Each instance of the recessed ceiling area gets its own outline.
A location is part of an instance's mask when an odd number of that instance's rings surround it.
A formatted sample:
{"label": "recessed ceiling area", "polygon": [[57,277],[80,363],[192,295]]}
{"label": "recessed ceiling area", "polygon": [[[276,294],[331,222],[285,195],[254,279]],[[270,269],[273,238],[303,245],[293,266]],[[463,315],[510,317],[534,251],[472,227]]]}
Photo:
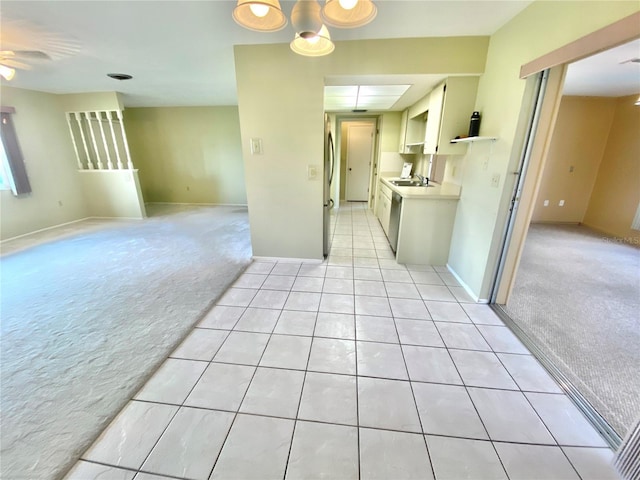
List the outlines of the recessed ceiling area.
{"label": "recessed ceiling area", "polygon": [[605,96],[616,97],[636,94],[640,94],[640,63],[628,61],[640,58],[640,39],[628,43],[572,63],[568,67],[563,90],[563,95],[586,96]]}
{"label": "recessed ceiling area", "polygon": [[324,105],[326,111],[347,111],[356,109],[389,110],[412,85],[352,85],[350,86],[325,86],[324,93]]}
{"label": "recessed ceiling area", "polygon": [[333,76],[325,79],[324,107],[326,112],[344,112],[356,109],[365,109],[371,111],[401,111],[410,106],[423,97],[439,83],[445,79],[447,75],[364,75],[362,76]]}

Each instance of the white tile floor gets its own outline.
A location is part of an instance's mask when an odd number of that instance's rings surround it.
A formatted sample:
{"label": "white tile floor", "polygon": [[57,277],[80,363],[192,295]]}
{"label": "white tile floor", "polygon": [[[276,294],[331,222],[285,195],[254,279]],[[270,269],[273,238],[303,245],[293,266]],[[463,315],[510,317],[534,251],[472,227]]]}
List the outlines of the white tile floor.
{"label": "white tile floor", "polygon": [[398,266],[376,218],[360,204],[344,206],[332,216],[332,253],[324,264],[254,262],[133,399],[69,473],[68,479],[220,479],[229,478],[430,479],[602,479],[618,477],[610,466],[612,452],[544,370],[486,305],[475,305],[444,266]]}

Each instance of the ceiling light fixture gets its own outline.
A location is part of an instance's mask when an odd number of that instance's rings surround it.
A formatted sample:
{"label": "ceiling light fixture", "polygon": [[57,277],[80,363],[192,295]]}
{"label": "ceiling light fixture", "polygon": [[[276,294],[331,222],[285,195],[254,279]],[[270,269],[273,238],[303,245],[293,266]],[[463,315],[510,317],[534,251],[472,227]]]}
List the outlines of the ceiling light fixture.
{"label": "ceiling light fixture", "polygon": [[233,12],[233,19],[240,25],[250,30],[262,32],[272,32],[281,30],[286,26],[287,22],[286,17],[282,11],[279,0],[238,0],[237,5]]}
{"label": "ceiling light fixture", "polygon": [[[366,25],[374,19],[378,10],[371,0],[327,0],[323,7],[319,5],[317,0],[297,0],[291,14],[291,22],[296,32],[294,39],[290,44],[291,49],[296,53],[307,56],[322,56],[331,53],[335,48],[325,24],[341,28],[352,28]],[[287,19],[281,9],[279,0],[238,0],[233,13],[234,20],[240,25],[250,30],[268,32],[280,30],[287,24]]]}
{"label": "ceiling light fixture", "polygon": [[371,22],[377,16],[377,8],[371,0],[326,0],[326,3],[322,9],[322,17],[325,23],[331,26],[342,28],[354,28],[363,26]]}
{"label": "ceiling light fixture", "polygon": [[314,37],[319,34],[323,25],[321,17],[321,8],[316,0],[298,0],[294,6],[291,15],[291,22],[297,34],[304,39],[308,39]]}
{"label": "ceiling light fixture", "polygon": [[14,78],[15,74],[15,69],[9,67],[4,65],[0,64],[0,76],[2,76],[5,80],[10,81]]}
{"label": "ceiling light fixture", "polygon": [[328,55],[335,49],[335,44],[330,40],[330,35],[326,26],[322,25],[320,31],[312,37],[304,38],[298,34],[290,44],[290,48],[296,53],[305,56],[310,56],[314,57]]}

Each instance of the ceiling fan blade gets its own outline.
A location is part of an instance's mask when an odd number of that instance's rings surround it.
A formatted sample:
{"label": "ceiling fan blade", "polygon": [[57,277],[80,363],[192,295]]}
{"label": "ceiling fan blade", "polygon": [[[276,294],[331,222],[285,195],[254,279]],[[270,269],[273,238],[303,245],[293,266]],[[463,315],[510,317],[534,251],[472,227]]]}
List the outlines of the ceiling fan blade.
{"label": "ceiling fan blade", "polygon": [[8,58],[0,56],[0,64],[17,69],[25,70],[29,70],[33,67],[23,62],[10,58]]}
{"label": "ceiling fan blade", "polygon": [[13,52],[14,54],[14,58],[25,60],[44,61],[50,61],[51,57],[46,53],[42,51],[36,50],[18,50]]}
{"label": "ceiling fan blade", "polygon": [[41,25],[28,21],[16,19],[3,19],[2,28],[0,32],[0,49],[14,52],[15,56],[31,61],[58,60],[75,54],[81,50],[81,45],[75,38],[63,33],[52,31]]}

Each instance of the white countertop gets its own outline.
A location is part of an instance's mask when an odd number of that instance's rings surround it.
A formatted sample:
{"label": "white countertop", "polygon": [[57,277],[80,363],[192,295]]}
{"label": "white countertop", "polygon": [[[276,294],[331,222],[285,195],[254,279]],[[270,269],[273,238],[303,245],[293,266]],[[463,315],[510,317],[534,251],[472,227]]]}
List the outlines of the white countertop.
{"label": "white countertop", "polygon": [[400,194],[403,198],[420,199],[460,199],[461,186],[448,183],[443,184],[429,183],[434,186],[424,187],[407,187],[397,186],[391,183],[390,180],[403,180],[397,176],[381,174],[379,178],[383,183],[393,191]]}

